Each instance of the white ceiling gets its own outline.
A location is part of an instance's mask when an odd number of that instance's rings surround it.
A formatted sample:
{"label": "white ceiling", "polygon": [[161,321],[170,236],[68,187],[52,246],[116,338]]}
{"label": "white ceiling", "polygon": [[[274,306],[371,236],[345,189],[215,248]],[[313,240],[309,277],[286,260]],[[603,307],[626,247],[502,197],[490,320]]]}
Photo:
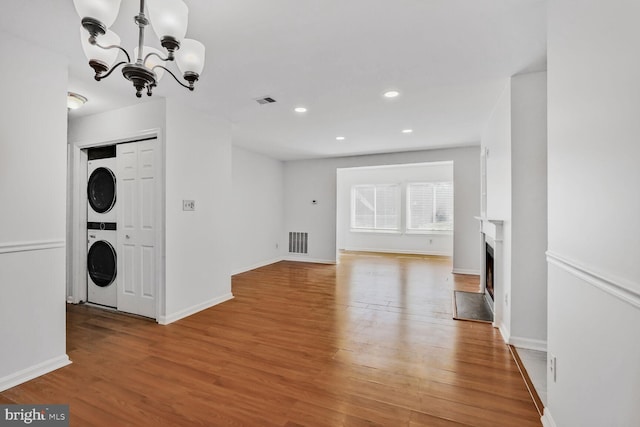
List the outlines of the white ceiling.
{"label": "white ceiling", "polygon": [[[233,125],[233,143],[283,160],[409,150],[476,144],[508,77],[523,72],[546,69],[546,0],[185,0],[191,12],[187,37],[201,40],[207,47],[206,66],[195,92],[185,91],[166,74],[153,96],[178,97],[182,102],[204,112],[228,118]],[[134,88],[117,72],[102,82],[95,82],[80,45],[79,20],[71,0],[4,0],[0,28],[58,52],[69,58],[69,89],[89,97],[89,102],[71,115],[89,114],[149,100],[136,98]],[[137,28],[132,19],[139,6],[137,0],[122,0],[120,15],[112,29],[120,35],[127,50],[135,46]],[[268,95],[278,100],[276,104],[258,105],[253,99]],[[398,89],[402,95],[392,100],[381,97],[387,89]],[[293,112],[294,106],[307,106],[308,112],[302,115]],[[147,38],[155,41],[155,35],[149,27]],[[406,127],[414,130],[413,134],[401,134]],[[347,137],[343,142],[334,138],[339,135]]]}

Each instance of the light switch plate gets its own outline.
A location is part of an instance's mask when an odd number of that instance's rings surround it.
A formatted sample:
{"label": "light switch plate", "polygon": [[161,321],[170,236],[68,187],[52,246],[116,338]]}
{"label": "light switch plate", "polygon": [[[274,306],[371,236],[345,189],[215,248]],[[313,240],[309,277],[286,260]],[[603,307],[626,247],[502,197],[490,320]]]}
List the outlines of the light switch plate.
{"label": "light switch plate", "polygon": [[183,200],[183,211],[195,211],[195,201],[193,200]]}

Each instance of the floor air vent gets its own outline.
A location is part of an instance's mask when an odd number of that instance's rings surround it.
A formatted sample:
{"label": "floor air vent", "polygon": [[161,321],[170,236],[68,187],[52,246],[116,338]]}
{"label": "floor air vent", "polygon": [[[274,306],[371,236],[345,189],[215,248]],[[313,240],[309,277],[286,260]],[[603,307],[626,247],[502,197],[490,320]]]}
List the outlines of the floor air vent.
{"label": "floor air vent", "polygon": [[308,254],[308,232],[289,232],[289,253],[295,253]]}

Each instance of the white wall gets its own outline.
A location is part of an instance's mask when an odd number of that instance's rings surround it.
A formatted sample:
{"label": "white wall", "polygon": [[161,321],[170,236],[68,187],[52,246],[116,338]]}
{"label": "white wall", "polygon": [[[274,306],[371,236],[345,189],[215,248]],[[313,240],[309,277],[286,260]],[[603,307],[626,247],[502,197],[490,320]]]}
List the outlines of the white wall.
{"label": "white wall", "polygon": [[[285,234],[290,231],[304,231],[309,233],[309,256],[287,255],[288,258],[329,262],[336,262],[336,198],[337,193],[336,170],[340,168],[445,161],[454,161],[454,185],[455,189],[454,210],[455,221],[453,265],[456,272],[478,274],[480,268],[479,239],[478,225],[474,217],[479,215],[480,173],[479,146],[461,148],[335,158],[285,162],[284,174],[285,184]],[[311,200],[317,200],[319,204],[313,205]]]}
{"label": "white wall", "polygon": [[511,82],[508,81],[495,107],[483,133],[481,144],[486,153],[487,197],[487,218],[508,221],[511,217]]}
{"label": "white wall", "polygon": [[284,230],[284,195],[283,162],[237,147],[232,148],[232,235],[230,242],[232,261],[232,275],[281,260],[286,245],[282,238]]}
{"label": "white wall", "polygon": [[[230,126],[228,122],[204,115],[172,100],[159,99],[99,114],[74,119],[70,122],[69,139],[72,143],[100,142],[118,140],[152,129],[158,129],[162,132],[158,143],[164,144],[165,202],[165,259],[164,272],[166,289],[162,306],[158,319],[160,323],[168,323],[228,299],[232,297],[230,281],[231,259],[229,255],[231,188],[231,157]],[[196,210],[192,212],[182,211],[182,199],[195,200]]]}
{"label": "white wall", "polygon": [[[167,99],[166,150],[165,158],[166,170],[166,251],[167,317],[169,321],[198,309],[213,305],[231,298],[231,265],[230,246],[232,217],[230,208],[232,204],[231,189],[231,127],[227,121],[208,116],[193,110],[171,99]],[[182,210],[183,199],[195,200],[196,209],[192,212]]]}
{"label": "white wall", "polygon": [[141,102],[130,106],[92,115],[72,118],[69,120],[68,139],[69,143],[94,143],[98,144],[107,141],[119,140],[147,130],[159,129],[164,132],[166,120],[166,104],[164,98],[159,98],[146,102]]}
{"label": "white wall", "polygon": [[514,76],[511,81],[512,135],[511,156],[512,160],[511,177],[512,194],[511,263],[511,343],[515,345],[544,348],[547,336],[547,270],[545,254],[547,247],[547,72],[540,72]]}
{"label": "white wall", "polygon": [[[447,162],[410,165],[337,169],[337,248],[346,250],[403,253],[410,253],[453,256],[453,232],[413,233],[406,233],[406,184],[410,182],[442,182],[453,181],[453,163]],[[353,186],[362,184],[399,184],[402,189],[400,220],[400,232],[360,232],[351,230],[351,190]]]}
{"label": "white wall", "polygon": [[638,159],[640,155],[640,95],[640,56],[636,55],[640,33],[637,18],[640,14],[640,3],[623,0],[600,1],[594,0],[557,0],[549,3],[548,58],[549,137],[548,150],[549,228],[548,351],[557,358],[557,379],[548,376],[548,403],[545,413],[545,425],[570,426],[636,426],[640,418],[640,341],[637,330],[640,320],[640,202]]}
{"label": "white wall", "polygon": [[546,266],[545,252],[547,248],[547,126],[546,71],[514,76],[509,81],[493,112],[482,139],[482,145],[486,152],[487,194],[487,218],[503,220],[503,271],[495,289],[496,320],[506,341],[516,346],[541,350],[546,348],[547,315]]}
{"label": "white wall", "polygon": [[0,33],[0,49],[13,65],[19,64],[19,74],[10,66],[0,69],[0,91],[4,98],[0,115],[0,194],[2,201],[0,212],[0,344],[0,391],[67,364],[65,329],[65,242],[66,115],[67,64],[65,60],[32,44],[5,33]]}

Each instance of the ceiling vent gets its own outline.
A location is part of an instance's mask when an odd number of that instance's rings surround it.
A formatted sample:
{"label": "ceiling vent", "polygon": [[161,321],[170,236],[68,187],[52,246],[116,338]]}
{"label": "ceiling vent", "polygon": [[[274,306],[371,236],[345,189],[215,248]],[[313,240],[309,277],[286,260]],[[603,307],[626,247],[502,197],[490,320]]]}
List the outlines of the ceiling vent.
{"label": "ceiling vent", "polygon": [[266,96],[264,97],[258,98],[257,97],[256,102],[261,105],[267,104],[274,103],[276,102],[276,100],[268,96]]}

